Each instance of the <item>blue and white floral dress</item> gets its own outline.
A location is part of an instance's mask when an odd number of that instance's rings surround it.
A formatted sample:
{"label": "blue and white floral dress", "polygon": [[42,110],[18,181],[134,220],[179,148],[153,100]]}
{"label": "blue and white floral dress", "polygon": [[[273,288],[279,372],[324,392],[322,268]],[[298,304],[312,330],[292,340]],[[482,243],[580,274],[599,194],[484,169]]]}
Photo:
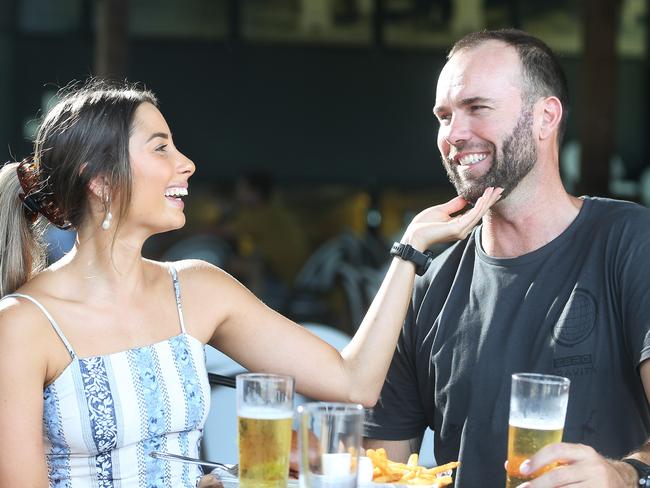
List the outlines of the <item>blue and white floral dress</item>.
{"label": "blue and white floral dress", "polygon": [[198,466],[155,459],[148,454],[152,451],[163,451],[197,457],[204,424],[209,410],[210,392],[205,365],[205,355],[202,343],[187,333],[184,325],[177,274],[175,268],[170,268],[177,303],[181,333],[167,340],[150,345],[102,356],[79,358],[55,321],[43,306],[30,296],[18,294],[8,295],[28,299],[42,310],[69,351],[72,360],[60,376],[44,389],[44,415],[43,424],[45,451],[51,487],[82,488],[155,488],[162,487],[179,488],[194,487],[201,474]]}

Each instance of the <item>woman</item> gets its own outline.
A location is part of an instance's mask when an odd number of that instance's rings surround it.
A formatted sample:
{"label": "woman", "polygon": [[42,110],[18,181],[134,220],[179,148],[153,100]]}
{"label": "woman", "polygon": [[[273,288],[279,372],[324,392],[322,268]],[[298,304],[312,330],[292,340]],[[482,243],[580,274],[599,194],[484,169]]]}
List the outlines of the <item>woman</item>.
{"label": "woman", "polygon": [[[0,251],[1,255],[0,356],[0,486],[42,487],[51,486],[194,487],[200,471],[192,466],[153,459],[147,454],[155,449],[197,456],[202,426],[209,408],[209,391],[203,353],[204,344],[212,344],[251,370],[288,374],[295,377],[297,389],[308,397],[372,405],[377,400],[407,307],[415,275],[413,263],[395,259],[376,298],[352,341],[341,354],[301,327],[268,308],[224,271],[200,261],[161,263],[142,258],[141,249],[148,236],[184,226],[183,201],[196,166],[174,146],[172,135],[152,93],[129,86],[111,86],[97,81],[68,93],[44,118],[35,142],[33,159],[5,165],[0,172]],[[488,189],[472,210],[457,218],[449,217],[466,205],[460,198],[420,213],[401,239],[421,251],[432,243],[464,237],[499,197],[499,190]],[[75,227],[78,236],[74,250],[45,270],[39,240],[44,218],[60,228]]]}

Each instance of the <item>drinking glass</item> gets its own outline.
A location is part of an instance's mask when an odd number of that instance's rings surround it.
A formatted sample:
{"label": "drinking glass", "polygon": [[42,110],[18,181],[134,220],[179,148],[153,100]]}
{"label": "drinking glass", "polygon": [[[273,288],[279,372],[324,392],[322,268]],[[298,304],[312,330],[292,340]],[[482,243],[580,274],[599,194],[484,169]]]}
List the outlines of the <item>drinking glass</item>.
{"label": "drinking glass", "polygon": [[364,415],[363,406],[355,404],[316,402],[299,406],[297,410],[300,423],[298,440],[301,488],[354,488],[357,484],[357,476]]}
{"label": "drinking glass", "polygon": [[239,470],[240,488],[285,488],[287,484],[291,441],[291,432],[293,417],[293,405],[294,379],[288,376],[268,374],[241,374],[236,377],[237,399]]}
{"label": "drinking glass", "polygon": [[523,461],[529,458],[545,445],[561,441],[564,425],[568,401],[570,380],[561,376],[527,373],[512,374],[512,384],[510,406],[508,444],[508,463],[506,488],[512,488],[536,477],[553,468],[555,465],[548,465],[528,476],[523,476],[519,471],[519,467]]}

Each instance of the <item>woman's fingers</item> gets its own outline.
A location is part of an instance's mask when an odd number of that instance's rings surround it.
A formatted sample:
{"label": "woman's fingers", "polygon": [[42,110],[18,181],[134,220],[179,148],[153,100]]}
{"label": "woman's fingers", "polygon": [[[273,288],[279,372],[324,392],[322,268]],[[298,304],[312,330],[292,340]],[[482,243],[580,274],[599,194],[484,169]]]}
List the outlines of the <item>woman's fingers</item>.
{"label": "woman's fingers", "polygon": [[480,220],[487,211],[495,202],[499,200],[502,194],[503,189],[498,187],[497,188],[489,187],[485,191],[481,197],[477,201],[473,208],[468,211],[469,215],[473,215],[477,216],[476,221]]}
{"label": "woman's fingers", "polygon": [[465,238],[490,208],[500,197],[502,193],[502,188],[488,187],[472,208],[461,215],[452,218],[451,216],[463,210],[468,203],[463,197],[457,197],[445,203],[424,210],[414,218],[406,232],[405,239],[418,249],[424,249],[435,243],[452,241]]}
{"label": "woman's fingers", "polygon": [[478,223],[493,204],[500,199],[503,190],[500,188],[496,188],[489,187],[477,201],[473,208],[452,220],[459,228],[459,237],[464,238]]}
{"label": "woman's fingers", "polygon": [[437,208],[442,211],[449,215],[459,212],[464,209],[467,205],[467,201],[462,197],[458,196],[445,203],[438,205]]}
{"label": "woman's fingers", "polygon": [[197,488],[223,488],[224,486],[220,479],[214,475],[210,474],[201,477],[200,481],[197,485]]}

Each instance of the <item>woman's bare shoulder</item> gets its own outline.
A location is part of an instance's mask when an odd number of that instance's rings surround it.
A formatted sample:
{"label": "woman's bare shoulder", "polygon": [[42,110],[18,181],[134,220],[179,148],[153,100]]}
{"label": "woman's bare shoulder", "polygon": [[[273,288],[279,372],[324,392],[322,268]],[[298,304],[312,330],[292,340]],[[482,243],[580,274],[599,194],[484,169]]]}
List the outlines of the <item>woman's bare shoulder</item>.
{"label": "woman's bare shoulder", "polygon": [[45,299],[62,296],[73,289],[71,277],[71,272],[67,263],[57,262],[35,274],[15,292],[18,293],[28,295],[40,301],[41,298]]}
{"label": "woman's bare shoulder", "polygon": [[[44,336],[50,335],[43,333],[48,331],[50,327],[48,319],[38,307],[28,299],[20,297],[15,297],[9,296],[0,300],[0,348],[11,347],[17,344],[30,344],[30,347],[36,347],[43,342]],[[25,290],[19,289],[17,293],[27,294]]]}
{"label": "woman's bare shoulder", "polygon": [[187,259],[167,264],[174,267],[177,271],[181,280],[190,284],[205,285],[229,284],[233,286],[238,284],[236,280],[228,273],[222,269],[208,262],[197,259]]}
{"label": "woman's bare shoulder", "polygon": [[201,337],[206,342],[212,337],[215,329],[229,317],[250,305],[251,301],[256,300],[249,291],[227,272],[209,263],[198,260],[184,260],[172,263],[178,272],[184,311],[186,316],[186,322],[195,328],[195,333]]}
{"label": "woman's bare shoulder", "polygon": [[62,301],[77,301],[81,299],[77,283],[66,268],[48,268],[35,275],[28,281],[16,290],[14,294],[25,295],[30,298],[18,297],[5,297],[0,302],[0,329],[7,323],[20,324],[19,330],[25,334],[36,334],[39,339],[50,339],[54,336],[43,334],[43,330],[52,331],[49,319],[39,305],[54,316],[57,316],[57,304]]}

